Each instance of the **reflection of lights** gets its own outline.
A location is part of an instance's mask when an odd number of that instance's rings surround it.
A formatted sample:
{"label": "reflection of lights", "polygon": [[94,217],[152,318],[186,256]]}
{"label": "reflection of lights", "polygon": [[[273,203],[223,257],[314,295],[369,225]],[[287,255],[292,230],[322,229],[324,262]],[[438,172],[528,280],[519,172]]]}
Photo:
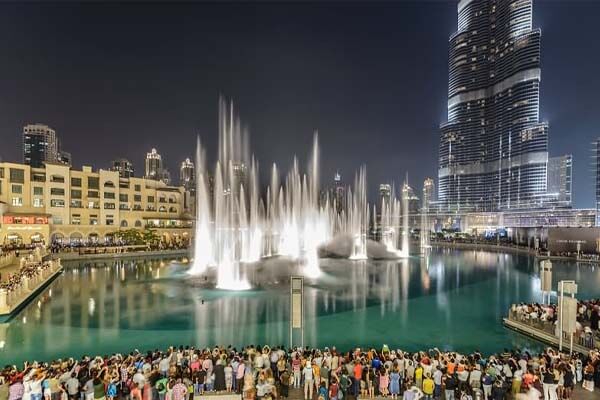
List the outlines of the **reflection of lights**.
{"label": "reflection of lights", "polygon": [[25,316],[23,316],[22,321],[23,324],[26,324],[27,322],[27,317]]}
{"label": "reflection of lights", "polygon": [[0,342],[0,349],[3,349],[5,346],[5,342],[6,341],[2,340]]}
{"label": "reflection of lights", "polygon": [[92,316],[94,315],[95,307],[95,300],[92,298],[90,298],[88,302],[88,312],[90,316]]}
{"label": "reflection of lights", "polygon": [[48,296],[51,297],[52,297],[52,289],[50,289],[48,293]]}
{"label": "reflection of lights", "polygon": [[41,302],[42,301],[38,300],[37,305],[38,308],[41,308]]}

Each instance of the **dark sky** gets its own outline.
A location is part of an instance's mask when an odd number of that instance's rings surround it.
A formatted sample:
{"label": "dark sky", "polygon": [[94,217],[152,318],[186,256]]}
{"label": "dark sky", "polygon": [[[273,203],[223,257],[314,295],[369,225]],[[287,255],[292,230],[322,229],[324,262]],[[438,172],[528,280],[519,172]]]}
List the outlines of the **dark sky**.
{"label": "dark sky", "polygon": [[[437,175],[438,124],[446,118],[448,36],[456,29],[456,1],[400,1],[376,3],[340,2],[314,3],[110,3],[0,3],[0,158],[21,161],[20,138],[23,124],[43,121],[57,130],[65,149],[73,153],[74,164],[106,168],[112,158],[125,157],[133,161],[138,173],[142,173],[144,153],[155,146],[166,160],[174,177],[183,158],[192,155],[196,133],[208,144],[210,157],[216,152],[218,97],[220,93],[234,99],[243,120],[250,127],[252,148],[265,172],[273,161],[286,170],[294,153],[305,163],[314,129],[320,130],[323,179],[329,179],[337,168],[349,182],[360,164],[366,163],[371,192],[380,182],[401,181],[408,170],[409,179],[420,192],[423,177]],[[542,119],[550,122],[550,154],[574,154],[574,205],[589,208],[593,203],[590,142],[599,135],[600,51],[600,1],[535,1],[535,26],[542,28]]]}

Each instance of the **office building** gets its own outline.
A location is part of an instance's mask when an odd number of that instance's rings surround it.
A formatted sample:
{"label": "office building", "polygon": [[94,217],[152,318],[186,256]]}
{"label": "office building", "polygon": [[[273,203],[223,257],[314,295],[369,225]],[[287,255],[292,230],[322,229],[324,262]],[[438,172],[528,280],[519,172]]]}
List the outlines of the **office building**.
{"label": "office building", "polygon": [[180,177],[179,184],[184,187],[188,190],[194,189],[195,183],[195,170],[194,165],[188,157],[181,163],[180,170]]}
{"label": "office building", "polygon": [[572,155],[563,155],[565,156],[552,157],[548,159],[547,176],[547,185],[548,205],[553,204],[560,207],[570,207],[572,203]]}
{"label": "office building", "polygon": [[23,129],[23,163],[36,168],[43,167],[44,162],[58,162],[59,158],[59,150],[58,141],[55,130],[46,125],[37,123],[26,125]]}
{"label": "office building", "polygon": [[70,166],[72,165],[72,156],[70,152],[62,151],[64,150],[59,150],[57,162],[65,165]]}
{"label": "office building", "polygon": [[163,165],[163,161],[161,156],[154,147],[153,149],[152,147],[151,152],[147,153],[145,161],[145,178],[153,180],[160,180],[162,176]]}
{"label": "office building", "polygon": [[2,162],[0,166],[0,206],[1,210],[0,231],[0,243],[8,244],[66,242],[101,242],[110,240],[114,232],[119,230],[152,228],[166,241],[184,241],[191,237],[192,219],[189,208],[184,205],[185,188],[168,186],[161,182],[142,178],[120,178],[117,171],[99,170],[94,172],[90,166],[77,170],[58,163],[46,163],[43,168],[35,168],[22,164]]}
{"label": "office building", "polygon": [[436,200],[435,195],[435,181],[431,178],[425,178],[423,185],[423,197],[422,202],[424,210],[425,208],[427,211]]}
{"label": "office building", "polygon": [[489,211],[519,209],[543,206],[547,187],[548,125],[539,120],[539,97],[541,73],[540,62],[540,46],[541,32],[532,26],[533,8],[532,0],[505,1],[497,0],[461,0],[458,4],[458,30],[449,39],[448,120],[440,126],[438,200],[446,211]]}
{"label": "office building", "polygon": [[392,188],[390,184],[380,184],[379,189],[379,201],[377,205],[377,207],[381,209],[382,206],[383,208],[384,201],[386,205],[387,205],[391,204],[390,203],[392,192]]}
{"label": "office building", "polygon": [[110,170],[118,172],[120,178],[130,178],[134,177],[134,168],[132,163],[128,160],[124,158],[118,158],[120,159],[113,160],[111,164]]}

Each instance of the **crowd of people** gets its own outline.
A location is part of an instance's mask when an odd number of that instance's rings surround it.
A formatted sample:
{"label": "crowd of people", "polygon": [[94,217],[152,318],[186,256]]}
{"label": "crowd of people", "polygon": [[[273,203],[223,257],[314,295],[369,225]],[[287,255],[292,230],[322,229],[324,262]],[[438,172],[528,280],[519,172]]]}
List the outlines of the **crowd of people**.
{"label": "crowd of people", "polygon": [[[591,348],[595,347],[596,338],[600,333],[599,329],[600,325],[600,299],[586,300],[578,301],[576,323],[576,331],[574,336],[578,341],[581,344]],[[556,304],[524,303],[513,304],[511,308],[511,317],[523,322],[535,325],[540,325],[550,332],[558,333],[558,313]]]}
{"label": "crowd of people", "polygon": [[0,282],[0,289],[4,289],[11,292],[22,287],[22,284],[25,279],[32,279],[42,274],[46,270],[52,267],[52,261],[42,261],[36,262],[32,261],[28,261],[21,266],[16,272],[2,276],[2,280]]}
{"label": "crowd of people", "polygon": [[121,399],[142,400],[193,400],[194,396],[208,392],[237,394],[248,400],[258,399],[271,400],[288,398],[291,386],[303,391],[305,400],[341,400],[345,398],[364,399],[378,397],[400,398],[404,400],[432,399],[459,400],[482,399],[486,400],[521,399],[570,400],[576,385],[582,381],[583,388],[591,391],[600,384],[600,354],[593,350],[585,357],[567,356],[549,348],[540,354],[506,350],[502,353],[485,357],[482,353],[462,354],[434,349],[413,353],[390,349],[385,344],[380,350],[356,348],[343,353],[334,347],[321,349],[249,346],[239,350],[231,346],[202,349],[187,346],[171,347],[164,351],[134,352],[109,356],[84,357],[79,360],[67,359],[44,363],[24,363],[24,367],[6,366],[0,373],[0,399],[17,400],[107,400]]}

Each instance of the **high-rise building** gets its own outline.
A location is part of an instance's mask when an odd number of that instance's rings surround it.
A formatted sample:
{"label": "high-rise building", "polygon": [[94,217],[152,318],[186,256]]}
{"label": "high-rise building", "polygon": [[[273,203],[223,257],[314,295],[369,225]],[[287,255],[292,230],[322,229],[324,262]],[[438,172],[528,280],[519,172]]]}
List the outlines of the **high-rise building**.
{"label": "high-rise building", "polygon": [[438,199],[446,210],[476,210],[489,211],[541,206],[546,193],[548,125],[539,121],[539,95],[541,74],[540,61],[540,30],[532,27],[533,0],[461,0],[458,4],[458,30],[449,39],[448,121],[442,124],[440,129]]}
{"label": "high-rise building", "polygon": [[600,228],[600,136],[593,144],[593,154],[595,178],[595,197],[596,219],[596,226]]}
{"label": "high-rise building", "polygon": [[436,201],[435,196],[435,184],[433,179],[431,178],[427,178],[424,180],[423,187],[423,198],[422,200],[423,204],[423,208],[427,209],[428,210],[431,206],[432,202]]}
{"label": "high-rise building", "polygon": [[145,161],[145,178],[153,180],[161,180],[161,178],[163,167],[163,163],[162,158],[155,148],[152,148],[151,152],[147,153]]}
{"label": "high-rise building", "polygon": [[384,200],[386,205],[390,205],[391,195],[392,189],[390,184],[380,184],[379,189],[379,202],[377,206],[379,207],[383,207],[384,202]]}
{"label": "high-rise building", "polygon": [[333,201],[335,201],[336,208],[339,213],[344,209],[345,205],[345,188],[340,173],[336,171],[334,177],[331,197]]}
{"label": "high-rise building", "polygon": [[557,206],[570,207],[572,203],[572,155],[564,155],[562,156],[552,157],[548,159],[547,175],[547,193],[549,198],[548,201],[557,205]]}
{"label": "high-rise building", "polygon": [[26,125],[23,129],[23,160],[24,164],[29,165],[35,168],[39,168],[43,167],[44,162],[59,162],[59,150],[58,141],[55,130],[46,125],[37,123]]}
{"label": "high-rise building", "polygon": [[128,160],[124,158],[118,158],[120,159],[113,160],[111,164],[110,170],[118,172],[120,178],[130,178],[134,177],[134,168],[132,163]]}
{"label": "high-rise building", "polygon": [[70,166],[72,165],[72,158],[71,153],[63,150],[59,150],[57,162],[65,165]]}
{"label": "high-rise building", "polygon": [[194,165],[188,157],[181,163],[180,170],[180,185],[185,187],[187,191],[194,188],[195,182],[195,170]]}

